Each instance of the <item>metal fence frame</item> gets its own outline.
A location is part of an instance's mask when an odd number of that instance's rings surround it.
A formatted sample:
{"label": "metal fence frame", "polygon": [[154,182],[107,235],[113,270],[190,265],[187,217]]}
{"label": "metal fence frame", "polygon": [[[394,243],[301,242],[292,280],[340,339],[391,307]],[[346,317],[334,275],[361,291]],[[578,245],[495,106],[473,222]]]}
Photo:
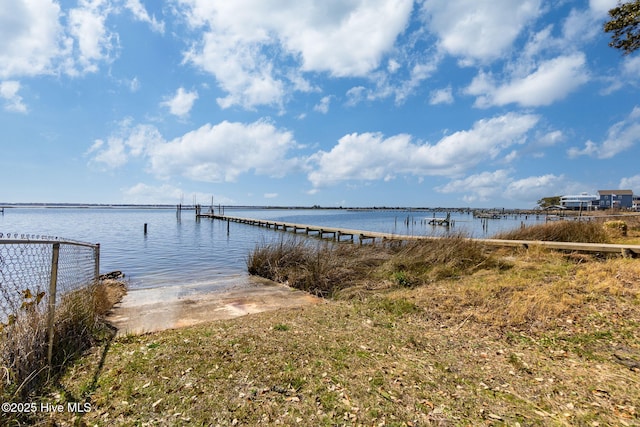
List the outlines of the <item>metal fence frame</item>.
{"label": "metal fence frame", "polygon": [[95,244],[50,236],[15,233],[0,233],[0,245],[52,245],[52,254],[50,267],[49,290],[47,321],[48,347],[47,360],[49,365],[51,364],[54,338],[54,327],[56,300],[64,294],[58,295],[58,270],[60,258],[60,249],[62,245],[67,245],[92,248],[94,256],[94,272],[93,283],[98,282],[100,273],[100,243]]}

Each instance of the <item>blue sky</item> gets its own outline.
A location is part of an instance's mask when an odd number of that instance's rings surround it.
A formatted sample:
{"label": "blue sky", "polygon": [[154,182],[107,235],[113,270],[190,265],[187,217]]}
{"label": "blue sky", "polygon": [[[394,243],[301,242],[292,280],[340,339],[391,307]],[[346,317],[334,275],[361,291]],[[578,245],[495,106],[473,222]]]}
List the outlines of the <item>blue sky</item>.
{"label": "blue sky", "polygon": [[0,202],[167,203],[190,202],[256,205],[509,207],[530,208],[543,196],[626,188],[640,194],[640,53],[626,56],[611,48],[601,28],[616,0],[294,0],[0,0]]}

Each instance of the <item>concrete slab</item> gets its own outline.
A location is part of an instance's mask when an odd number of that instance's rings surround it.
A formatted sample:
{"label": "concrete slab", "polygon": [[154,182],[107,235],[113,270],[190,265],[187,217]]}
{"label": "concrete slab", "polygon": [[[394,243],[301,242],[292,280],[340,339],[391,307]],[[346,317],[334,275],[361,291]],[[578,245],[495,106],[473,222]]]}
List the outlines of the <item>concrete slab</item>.
{"label": "concrete slab", "polygon": [[310,304],[324,303],[325,301],[302,291],[296,290],[269,280],[251,276],[240,276],[230,279],[225,279],[225,283],[216,282],[186,286],[170,286],[159,288],[130,290],[120,303],[116,304],[108,315],[106,319],[118,329],[118,335],[139,334],[189,326],[215,320],[228,319],[243,315],[281,308],[297,307]]}

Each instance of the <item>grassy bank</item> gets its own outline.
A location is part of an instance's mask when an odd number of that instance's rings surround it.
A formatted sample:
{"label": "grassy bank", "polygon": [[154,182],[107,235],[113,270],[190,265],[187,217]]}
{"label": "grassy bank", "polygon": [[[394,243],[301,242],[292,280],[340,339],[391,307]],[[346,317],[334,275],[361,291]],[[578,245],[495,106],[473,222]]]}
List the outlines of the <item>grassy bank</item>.
{"label": "grassy bank", "polygon": [[113,335],[114,331],[103,321],[103,316],[124,293],[124,284],[116,281],[101,281],[73,292],[63,295],[56,306],[53,322],[53,338],[51,352],[51,364],[48,363],[49,341],[48,327],[49,323],[45,293],[34,295],[28,289],[22,292],[23,300],[22,305],[18,311],[10,316],[8,322],[0,326],[0,401],[9,407],[3,406],[2,423],[12,425],[18,425],[32,420],[30,413],[40,405],[25,405],[34,403],[57,379],[67,366],[84,352]]}
{"label": "grassy bank", "polygon": [[413,244],[394,247],[310,246],[285,241],[279,247],[257,248],[247,262],[251,269],[331,298],[326,304],[263,313],[184,329],[116,339],[86,355],[75,364],[43,400],[50,403],[87,402],[92,406],[88,413],[39,414],[39,421],[67,425],[376,425],[399,426],[438,425],[639,425],[640,421],[640,263],[637,259],[601,258],[533,249],[488,251],[459,237],[437,247]]}

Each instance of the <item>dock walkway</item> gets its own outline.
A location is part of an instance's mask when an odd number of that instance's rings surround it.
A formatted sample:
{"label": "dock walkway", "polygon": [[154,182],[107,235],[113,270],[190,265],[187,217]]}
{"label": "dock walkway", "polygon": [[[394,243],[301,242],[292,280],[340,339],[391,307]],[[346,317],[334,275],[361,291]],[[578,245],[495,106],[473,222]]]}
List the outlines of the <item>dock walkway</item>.
{"label": "dock walkway", "polygon": [[[356,235],[359,242],[380,240],[385,241],[410,241],[440,239],[439,237],[420,235],[407,235],[322,226],[311,225],[271,220],[246,218],[209,213],[198,214],[198,218],[207,218],[258,226],[292,232],[298,234],[302,232],[307,235],[314,235],[321,238],[331,238],[338,241],[353,241]],[[542,241],[518,240],[483,239],[470,239],[473,241],[490,246],[527,248],[537,246],[558,250],[564,250],[597,253],[619,253],[625,256],[635,257],[640,255],[640,245],[585,243]]]}

